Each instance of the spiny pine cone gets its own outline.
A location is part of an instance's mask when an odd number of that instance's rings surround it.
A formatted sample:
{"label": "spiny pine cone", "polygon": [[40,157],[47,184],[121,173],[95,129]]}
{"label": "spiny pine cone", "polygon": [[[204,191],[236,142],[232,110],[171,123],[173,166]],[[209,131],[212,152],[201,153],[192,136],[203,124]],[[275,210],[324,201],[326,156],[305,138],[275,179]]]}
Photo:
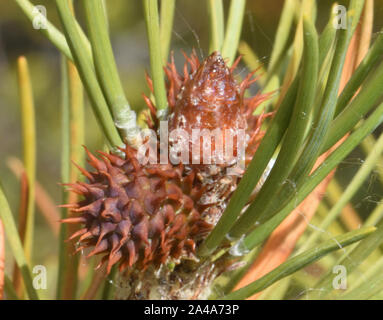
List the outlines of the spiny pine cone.
{"label": "spiny pine cone", "polygon": [[[89,247],[95,247],[88,255],[88,258],[96,254],[107,253],[102,262],[107,261],[107,273],[115,263],[120,262],[120,272],[136,263],[139,268],[145,269],[150,265],[158,266],[166,262],[168,257],[177,259],[181,256],[193,259],[196,243],[200,239],[210,230],[211,225],[203,220],[192,199],[198,196],[199,190],[193,190],[189,179],[182,176],[183,166],[173,167],[169,165],[151,165],[142,167],[136,158],[136,150],[126,145],[126,149],[121,149],[125,154],[125,160],[115,155],[100,152],[102,160],[98,159],[87,150],[90,165],[96,170],[92,172],[80,169],[90,182],[84,183],[69,184],[73,191],[83,196],[84,200],[74,205],[69,205],[73,211],[82,214],[78,217],[72,217],[62,221],[68,223],[81,223],[85,225],[69,239],[79,238],[81,245],[76,251]],[[185,190],[189,190],[189,195],[185,194]]]}
{"label": "spiny pine cone", "polygon": [[[67,223],[79,223],[85,226],[73,235],[71,239],[79,237],[80,246],[78,251],[86,247],[95,247],[89,255],[104,254],[102,262],[107,262],[107,272],[118,262],[121,271],[135,267],[142,269],[152,266],[156,268],[170,260],[179,264],[186,259],[197,259],[194,255],[196,247],[218,220],[239,180],[240,176],[227,176],[223,169],[233,164],[214,165],[216,164],[152,164],[143,166],[136,160],[136,150],[128,146],[122,150],[125,157],[100,152],[102,159],[98,159],[88,151],[89,162],[96,171],[90,172],[80,169],[90,182],[69,184],[73,191],[85,197],[80,203],[65,205],[80,215],[63,220]],[[186,60],[182,77],[176,70],[173,57],[165,70],[167,77],[167,90],[169,109],[169,131],[176,129],[183,129],[189,133],[194,129],[245,129],[248,135],[246,147],[247,161],[251,158],[263,134],[260,130],[262,119],[268,115],[253,116],[253,111],[268,95],[260,95],[246,99],[244,95],[245,91],[254,81],[252,72],[239,86],[235,81],[233,74],[237,61],[232,68],[228,68],[219,53],[215,52],[201,64],[194,52],[190,57],[185,56]],[[148,127],[159,130],[159,120],[156,115],[156,109],[148,97],[144,97],[152,115],[147,118]],[[147,77],[149,87],[153,91],[151,79]]]}

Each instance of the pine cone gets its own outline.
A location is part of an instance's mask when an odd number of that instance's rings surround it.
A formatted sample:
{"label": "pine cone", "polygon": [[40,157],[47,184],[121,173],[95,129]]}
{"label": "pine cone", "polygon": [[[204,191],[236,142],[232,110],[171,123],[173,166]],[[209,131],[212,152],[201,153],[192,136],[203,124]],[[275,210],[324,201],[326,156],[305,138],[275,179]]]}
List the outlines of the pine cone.
{"label": "pine cone", "polygon": [[[100,152],[100,160],[87,150],[90,165],[96,170],[92,172],[79,168],[90,182],[86,183],[79,182],[69,185],[73,191],[85,197],[80,203],[65,205],[80,216],[62,220],[66,223],[79,223],[83,225],[82,229],[72,235],[70,239],[79,238],[80,246],[77,251],[90,247],[94,247],[87,257],[99,254],[105,254],[101,263],[107,262],[107,271],[110,272],[112,266],[119,263],[121,273],[133,266],[142,270],[151,266],[157,268],[170,260],[179,264],[186,259],[197,259],[194,255],[196,248],[220,217],[241,176],[226,176],[225,169],[233,163],[215,164],[203,164],[182,163],[178,165],[166,164],[155,164],[141,165],[136,158],[136,150],[128,146],[122,150],[124,157]],[[219,53],[214,53],[201,64],[194,52],[190,58],[185,55],[186,60],[183,77],[177,73],[173,58],[166,69],[169,112],[169,130],[182,129],[191,134],[193,129],[217,129],[246,130],[248,137],[246,147],[247,157],[251,158],[262,136],[260,128],[264,114],[257,117],[252,116],[254,108],[269,95],[258,95],[249,99],[244,98],[245,90],[256,80],[251,80],[252,72],[239,86],[235,80],[233,74],[237,61],[232,68],[228,68]],[[159,120],[155,113],[156,109],[148,97],[144,96],[152,115],[146,119],[149,127],[158,131]],[[147,77],[149,87],[153,91],[151,79]],[[190,150],[195,141],[189,140]],[[212,152],[217,151],[213,143]]]}
{"label": "pine cone", "polygon": [[[82,214],[78,217],[63,219],[64,223],[83,223],[84,227],[72,235],[70,239],[78,238],[82,244],[76,251],[80,251],[86,247],[94,247],[87,257],[97,254],[105,253],[104,261],[108,261],[107,269],[108,273],[112,266],[120,262],[120,272],[136,263],[140,269],[145,269],[150,265],[158,266],[166,262],[168,258],[178,259],[182,256],[192,258],[195,251],[196,242],[204,236],[212,226],[203,220],[192,198],[197,196],[198,191],[190,189],[190,179],[182,176],[183,166],[174,167],[170,165],[155,165],[141,166],[136,157],[136,150],[126,145],[126,149],[121,149],[125,154],[125,160],[118,156],[101,152],[101,159],[98,159],[87,150],[90,165],[96,170],[92,172],[81,169],[83,173],[88,179],[89,183],[79,183],[69,185],[73,191],[83,196],[84,200],[73,206],[72,211]],[[192,190],[188,196],[183,190]]]}

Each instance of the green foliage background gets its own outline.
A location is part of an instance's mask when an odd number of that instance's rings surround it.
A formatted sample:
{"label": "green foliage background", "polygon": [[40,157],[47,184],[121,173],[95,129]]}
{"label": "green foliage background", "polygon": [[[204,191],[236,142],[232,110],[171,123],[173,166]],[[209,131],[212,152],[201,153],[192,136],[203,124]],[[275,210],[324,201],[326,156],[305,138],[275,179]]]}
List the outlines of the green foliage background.
{"label": "green foliage background", "polygon": [[[2,0],[0,4],[0,177],[6,186],[5,191],[13,212],[17,212],[19,189],[17,180],[6,165],[7,158],[11,156],[22,157],[20,117],[15,66],[18,55],[26,55],[29,61],[35,96],[38,158],[37,178],[49,192],[58,205],[60,201],[61,187],[57,184],[60,180],[60,102],[60,56],[57,50],[40,34],[35,30],[12,0]],[[107,0],[111,37],[119,71],[126,94],[133,109],[138,110],[143,107],[142,92],[148,93],[144,71],[150,69],[143,9],[140,0]],[[209,29],[205,0],[177,0],[171,50],[175,50],[176,62],[181,65],[183,61],[181,49],[189,53],[195,47],[200,57],[205,57],[208,51]],[[283,2],[282,0],[253,0],[248,2],[243,29],[242,38],[247,41],[265,64],[267,64]],[[48,266],[48,275],[54,285],[57,251],[57,241],[41,216],[37,215],[36,233],[34,259],[37,264],[42,264]],[[358,212],[367,215],[381,198],[383,190],[376,182],[376,175],[373,173],[352,201]],[[338,169],[337,178],[345,186],[360,166],[364,158],[363,152],[356,149]],[[103,140],[89,105],[86,105],[86,144],[92,150],[103,147]],[[327,21],[332,0],[319,0],[318,5],[318,14],[317,27],[320,32]],[[44,5],[47,9],[48,17],[56,26],[60,25],[54,2],[50,0],[40,0],[38,4]],[[383,2],[376,0],[374,33],[383,28]],[[78,6],[79,19],[83,25],[82,6]],[[48,286],[48,290],[54,292],[54,286]],[[225,9],[230,4],[225,0]],[[13,266],[7,265],[7,271]],[[6,254],[11,257],[9,249]],[[338,1],[345,4],[349,1]],[[48,291],[47,296],[53,296]]]}

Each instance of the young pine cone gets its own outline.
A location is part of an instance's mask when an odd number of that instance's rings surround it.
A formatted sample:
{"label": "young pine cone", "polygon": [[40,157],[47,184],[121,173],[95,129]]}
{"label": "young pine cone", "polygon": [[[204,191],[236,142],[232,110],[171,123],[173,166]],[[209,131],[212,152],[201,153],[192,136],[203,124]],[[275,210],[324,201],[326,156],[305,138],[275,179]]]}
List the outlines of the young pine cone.
{"label": "young pine cone", "polygon": [[[191,152],[189,161],[175,165],[171,164],[153,164],[141,165],[136,157],[137,151],[129,146],[121,150],[125,156],[121,156],[100,152],[99,160],[87,150],[90,165],[95,169],[91,172],[80,168],[88,183],[77,182],[69,185],[72,190],[85,198],[78,203],[66,205],[72,209],[74,215],[62,222],[81,224],[82,228],[72,235],[70,239],[79,238],[80,247],[76,251],[89,247],[93,249],[88,255],[104,254],[102,263],[107,262],[107,271],[110,272],[112,266],[119,263],[120,271],[128,270],[133,267],[145,269],[149,266],[157,267],[170,261],[180,263],[185,259],[197,259],[194,255],[200,241],[204,239],[221,215],[243,172],[228,177],[225,170],[235,165],[231,162],[215,163],[217,159],[225,158],[217,147],[217,140],[213,141],[211,151],[215,156],[209,164],[194,164]],[[252,98],[244,98],[245,90],[256,80],[251,80],[252,72],[239,86],[235,80],[233,73],[239,60],[229,69],[220,54],[215,52],[201,64],[194,53],[186,59],[183,75],[177,73],[173,58],[166,68],[169,111],[167,118],[169,122],[169,132],[176,129],[182,129],[192,137],[192,129],[226,129],[235,132],[241,129],[248,133],[245,147],[247,162],[251,158],[262,136],[260,126],[265,115],[253,116],[254,110],[268,95],[258,95]],[[158,132],[159,120],[156,116],[156,109],[148,97],[144,97],[152,115],[146,119],[149,127]],[[191,138],[187,142],[190,151],[197,142]],[[198,151],[202,162],[203,143]],[[152,81],[147,77],[150,88],[153,92]],[[223,147],[227,142],[227,137],[223,135]],[[234,157],[240,151],[234,146]],[[172,147],[178,141],[169,141]],[[234,140],[239,138],[235,135]]]}

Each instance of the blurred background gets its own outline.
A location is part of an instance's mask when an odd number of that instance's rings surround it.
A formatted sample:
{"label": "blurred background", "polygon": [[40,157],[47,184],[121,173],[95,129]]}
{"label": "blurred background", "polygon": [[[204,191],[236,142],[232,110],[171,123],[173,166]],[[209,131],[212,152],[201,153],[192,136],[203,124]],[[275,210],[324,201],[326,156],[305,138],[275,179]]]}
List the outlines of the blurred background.
{"label": "blurred background", "polygon": [[[37,142],[37,179],[45,188],[56,204],[61,204],[60,167],[60,53],[30,24],[13,0],[1,0],[0,5],[0,175],[2,183],[14,213],[17,214],[20,189],[18,180],[9,168],[8,164],[10,157],[22,158],[21,132],[16,70],[16,61],[18,56],[25,55],[29,62],[33,84],[36,114]],[[145,26],[141,1],[135,0],[107,0],[111,38],[120,74],[127,96],[132,107],[137,110],[143,107],[142,92],[148,93],[145,78],[145,71],[150,69]],[[171,48],[175,53],[177,64],[181,65],[183,61],[181,49],[189,53],[194,47],[201,59],[208,55],[209,30],[206,0],[177,0]],[[257,54],[262,62],[267,65],[283,3],[283,0],[248,0],[242,36]],[[41,215],[36,214],[37,221],[34,259],[35,263],[54,267],[57,262],[57,241]],[[353,200],[353,205],[367,215],[381,198],[383,193],[376,181],[376,174],[373,173],[359,193]],[[345,186],[363,161],[364,155],[356,149],[340,167],[337,172],[338,180]],[[86,108],[86,145],[92,150],[103,147],[103,139],[98,129],[88,102]],[[321,32],[328,19],[333,1],[327,0],[319,0],[317,26]],[[61,28],[54,2],[50,0],[38,0],[33,3],[45,6],[47,10],[47,17],[56,27]],[[375,23],[373,41],[378,31],[383,27],[383,1],[375,0]],[[74,1],[79,20],[86,30],[83,22],[81,0]],[[53,280],[54,271],[47,275]],[[227,10],[229,1],[224,1]],[[337,1],[346,5],[348,1]],[[7,271],[12,266],[8,262]]]}

